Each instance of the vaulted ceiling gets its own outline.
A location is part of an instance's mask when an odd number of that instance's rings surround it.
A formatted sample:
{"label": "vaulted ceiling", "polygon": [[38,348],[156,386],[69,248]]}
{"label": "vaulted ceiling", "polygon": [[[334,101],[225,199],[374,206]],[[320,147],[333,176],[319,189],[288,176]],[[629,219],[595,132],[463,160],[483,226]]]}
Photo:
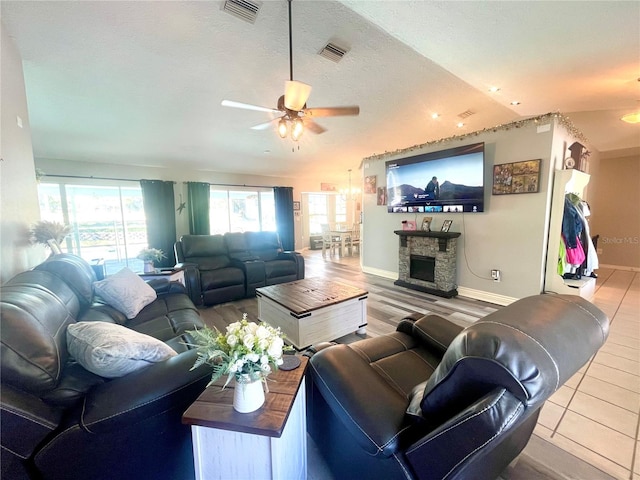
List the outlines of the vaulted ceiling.
{"label": "vaulted ceiling", "polygon": [[[331,1],[297,0],[292,3],[294,79],[313,85],[308,106],[360,105],[360,116],[316,119],[327,131],[319,136],[307,131],[298,143],[279,138],[274,129],[254,130],[250,127],[275,117],[269,113],[222,107],[223,98],[274,108],[289,76],[287,2],[283,0],[262,1],[253,24],[224,11],[224,1],[1,1],[1,21],[16,44],[23,61],[35,158],[61,159],[129,165],[180,166],[189,169],[329,179],[359,165],[363,157],[556,111],[568,117],[594,147],[607,155],[640,151],[640,126],[620,122],[621,115],[640,109],[640,2],[604,1],[551,2],[541,1],[505,2],[370,1],[354,0]],[[317,54],[329,41],[348,51],[338,63]]]}

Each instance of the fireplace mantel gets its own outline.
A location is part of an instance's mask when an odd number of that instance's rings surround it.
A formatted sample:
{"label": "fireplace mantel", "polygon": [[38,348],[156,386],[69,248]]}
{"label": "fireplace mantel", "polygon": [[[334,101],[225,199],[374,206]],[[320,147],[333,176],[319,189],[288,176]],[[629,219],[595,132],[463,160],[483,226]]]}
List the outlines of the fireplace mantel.
{"label": "fireplace mantel", "polygon": [[457,238],[462,234],[459,232],[449,232],[433,231],[411,230],[397,230],[393,232],[400,236],[415,236],[432,237],[449,239],[453,238]]}
{"label": "fireplace mantel", "polygon": [[[457,238],[461,236],[461,232],[447,232],[412,230],[397,230],[393,232],[399,236],[399,278],[394,284],[449,298],[457,295],[456,275],[456,250]],[[432,259],[431,269],[434,277],[418,275],[418,268],[423,268],[419,261]],[[412,269],[416,267],[416,273],[412,275]]]}

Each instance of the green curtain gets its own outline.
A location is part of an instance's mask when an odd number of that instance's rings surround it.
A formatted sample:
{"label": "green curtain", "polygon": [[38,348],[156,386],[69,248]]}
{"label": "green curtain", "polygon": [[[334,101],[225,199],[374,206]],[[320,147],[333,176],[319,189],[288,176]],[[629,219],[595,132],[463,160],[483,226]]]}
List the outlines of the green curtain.
{"label": "green curtain", "polygon": [[198,182],[187,182],[188,192],[187,191],[188,201],[189,227],[190,234],[195,235],[210,235],[210,184]]}
{"label": "green curtain", "polygon": [[155,262],[155,267],[169,267],[175,265],[174,245],[176,240],[175,202],[174,197],[174,182],[170,181],[152,180],[140,180],[142,191],[144,208],[146,220],[148,247],[161,249],[164,253],[166,257],[160,262]]}
{"label": "green curtain", "polygon": [[274,187],[275,217],[277,231],[279,235],[282,246],[285,251],[293,251],[295,247],[294,220],[293,205],[293,187]]}

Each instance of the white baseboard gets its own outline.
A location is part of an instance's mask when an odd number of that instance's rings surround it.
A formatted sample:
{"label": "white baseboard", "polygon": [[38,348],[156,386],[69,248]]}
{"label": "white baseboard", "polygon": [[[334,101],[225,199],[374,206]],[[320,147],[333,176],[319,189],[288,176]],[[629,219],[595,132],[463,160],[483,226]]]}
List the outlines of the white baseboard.
{"label": "white baseboard", "polygon": [[459,295],[462,296],[495,304],[505,306],[510,304],[518,300],[517,298],[496,294],[490,292],[482,291],[464,287],[458,286],[457,290]]}
{"label": "white baseboard", "polygon": [[385,270],[368,267],[363,266],[361,270],[365,273],[374,275],[386,278],[393,280],[397,280],[398,276],[398,272],[392,271],[385,271]]}
{"label": "white baseboard", "polygon": [[640,268],[638,267],[623,266],[615,265],[601,264],[600,263],[599,268],[605,268],[610,269],[627,271],[640,272]]}
{"label": "white baseboard", "polygon": [[[488,292],[458,286],[457,288],[459,296],[462,296],[495,304],[505,306],[517,300],[517,298],[509,297]],[[398,276],[398,272],[389,271],[368,267],[363,267],[362,272],[386,278],[393,280],[397,280]]]}

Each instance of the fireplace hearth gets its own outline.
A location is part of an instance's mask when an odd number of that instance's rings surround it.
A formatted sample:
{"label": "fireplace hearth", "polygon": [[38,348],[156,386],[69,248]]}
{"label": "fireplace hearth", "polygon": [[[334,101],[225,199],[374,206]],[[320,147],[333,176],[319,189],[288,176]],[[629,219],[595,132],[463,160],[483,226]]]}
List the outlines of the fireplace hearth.
{"label": "fireplace hearth", "polygon": [[399,263],[398,280],[394,284],[448,298],[458,295],[456,282],[457,272],[456,260],[457,254],[457,238],[461,236],[459,232],[440,232],[408,231],[401,230],[393,232],[399,235]]}

